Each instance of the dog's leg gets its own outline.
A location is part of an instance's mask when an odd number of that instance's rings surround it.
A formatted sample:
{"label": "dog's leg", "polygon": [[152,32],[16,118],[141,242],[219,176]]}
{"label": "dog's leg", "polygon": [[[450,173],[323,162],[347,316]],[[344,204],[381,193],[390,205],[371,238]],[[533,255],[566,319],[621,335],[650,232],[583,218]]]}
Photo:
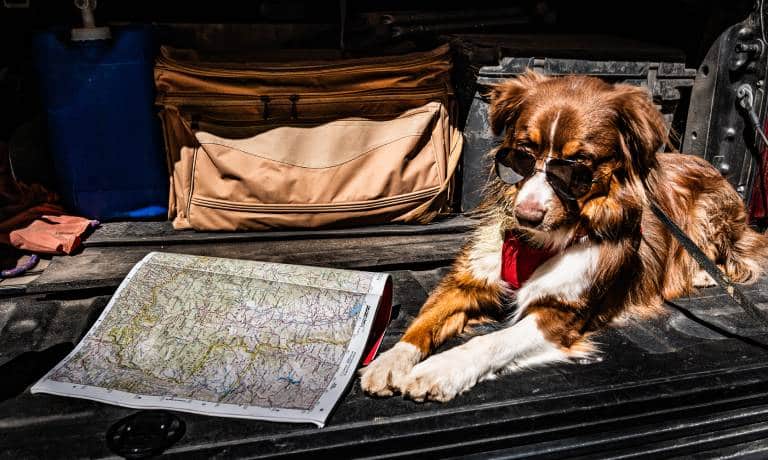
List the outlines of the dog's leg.
{"label": "dog's leg", "polygon": [[417,363],[443,342],[462,331],[470,319],[480,317],[492,307],[499,306],[501,293],[499,286],[490,286],[475,279],[465,272],[453,272],[444,279],[422,308],[418,316],[406,331],[402,339],[392,348],[383,354],[362,371],[361,380],[362,387],[367,393],[382,396],[389,396],[402,390],[403,379]]}
{"label": "dog's leg", "polygon": [[441,282],[420,310],[419,314],[396,345],[382,354],[361,372],[361,386],[366,393],[381,396],[389,396],[402,390],[404,379],[415,365],[446,340],[462,331],[469,320],[495,315],[499,312],[504,290],[500,281],[502,236],[497,237],[498,227],[486,226],[477,232],[473,241],[461,254],[454,265],[453,269]]}
{"label": "dog's leg", "polygon": [[[623,300],[606,295],[605,288],[619,296],[626,295],[626,286],[621,289],[609,289],[618,280],[623,280],[627,268],[632,266],[628,261],[626,247],[631,241],[598,245],[591,243],[576,244],[543,264],[517,293],[519,320],[509,327],[487,335],[476,337],[462,345],[433,356],[414,367],[403,383],[403,395],[418,401],[428,400],[447,401],[484,379],[490,378],[500,371],[557,362],[587,355],[592,351],[586,336],[603,323],[588,313],[594,307],[610,315],[614,314],[605,305],[623,305]],[[593,281],[597,270],[605,284],[594,290]]]}
{"label": "dog's leg", "polygon": [[416,401],[433,400],[444,402],[469,389],[478,382],[495,376],[497,372],[508,369],[513,370],[536,365],[564,361],[569,358],[569,353],[546,338],[540,327],[537,314],[533,313],[526,316],[512,326],[490,334],[476,337],[462,345],[433,356],[414,367],[408,376],[403,393]]}

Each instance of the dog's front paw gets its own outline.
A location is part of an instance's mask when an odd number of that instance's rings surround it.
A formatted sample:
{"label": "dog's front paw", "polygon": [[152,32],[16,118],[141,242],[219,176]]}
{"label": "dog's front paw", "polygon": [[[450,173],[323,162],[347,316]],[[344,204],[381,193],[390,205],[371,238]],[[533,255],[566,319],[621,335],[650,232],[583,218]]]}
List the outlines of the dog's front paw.
{"label": "dog's front paw", "polygon": [[407,378],[403,392],[405,396],[420,402],[428,400],[447,402],[459,394],[470,389],[477,383],[479,375],[476,363],[473,363],[467,353],[460,349],[454,349],[434,356],[415,366]]}
{"label": "dog's front paw", "polygon": [[394,347],[383,353],[366,367],[360,370],[362,388],[367,394],[378,396],[391,396],[402,391],[404,380],[409,373],[422,357],[420,350],[412,344],[405,342],[398,342]]}

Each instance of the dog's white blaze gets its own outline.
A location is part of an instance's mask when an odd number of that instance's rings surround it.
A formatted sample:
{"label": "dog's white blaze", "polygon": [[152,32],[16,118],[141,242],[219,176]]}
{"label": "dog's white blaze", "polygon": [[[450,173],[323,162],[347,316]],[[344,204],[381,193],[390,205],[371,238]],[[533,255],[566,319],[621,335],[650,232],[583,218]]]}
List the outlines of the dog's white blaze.
{"label": "dog's white blaze", "polygon": [[[524,183],[522,187],[519,191],[515,200],[515,205],[527,201],[533,201],[539,205],[543,210],[548,210],[550,203],[555,196],[554,191],[547,180],[545,172],[537,172],[534,176]],[[551,158],[553,154],[554,140],[560,115],[560,111],[558,111],[550,128],[550,148],[547,158]]]}
{"label": "dog's white blaze", "polygon": [[481,226],[474,233],[474,242],[469,251],[468,256],[469,270],[475,278],[491,283],[498,283],[501,279],[501,255],[503,244],[503,233],[500,222],[494,222],[493,224]]}
{"label": "dog's white blaze", "polygon": [[426,387],[435,384],[442,385],[445,393],[456,394],[467,390],[479,381],[493,378],[499,371],[565,361],[568,359],[568,355],[546,339],[538,327],[536,314],[531,314],[509,327],[486,335],[473,338],[464,344],[436,355],[417,365],[408,378],[425,380]]}
{"label": "dog's white blaze", "polygon": [[554,191],[547,181],[544,172],[538,172],[523,184],[515,199],[515,206],[526,201],[533,201],[538,204],[544,209],[547,210],[555,195]]}
{"label": "dog's white blaze", "polygon": [[554,139],[561,111],[558,111],[552,124],[550,130],[550,148],[548,156],[548,158],[551,158],[553,154],[554,143]]}
{"label": "dog's white blaze", "polygon": [[599,256],[599,246],[588,242],[573,245],[544,263],[534,272],[529,280],[517,291],[516,298],[518,307],[517,314],[522,314],[526,307],[536,300],[548,296],[554,297],[566,301],[577,301],[593,280]]}

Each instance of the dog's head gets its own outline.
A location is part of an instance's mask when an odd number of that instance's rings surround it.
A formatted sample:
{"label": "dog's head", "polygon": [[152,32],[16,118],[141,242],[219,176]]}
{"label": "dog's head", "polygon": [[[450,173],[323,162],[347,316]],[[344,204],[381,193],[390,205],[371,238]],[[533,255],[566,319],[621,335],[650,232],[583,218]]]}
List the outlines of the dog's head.
{"label": "dog's head", "polygon": [[[582,76],[548,77],[529,71],[521,76],[498,85],[492,89],[489,117],[492,129],[497,134],[505,133],[503,142],[493,154],[515,166],[522,162],[532,169],[531,173],[517,182],[496,180],[490,190],[490,203],[502,211],[507,228],[514,228],[531,241],[544,245],[556,247],[568,244],[577,232],[585,231],[601,238],[616,236],[629,225],[638,225],[643,199],[643,181],[656,166],[656,154],[666,138],[666,128],[662,117],[644,89],[624,84],[609,84],[597,78]],[[566,183],[551,175],[552,171],[567,175],[573,172],[579,174],[581,187],[575,193]],[[567,160],[548,163],[548,159]],[[570,170],[567,165],[578,165]]]}

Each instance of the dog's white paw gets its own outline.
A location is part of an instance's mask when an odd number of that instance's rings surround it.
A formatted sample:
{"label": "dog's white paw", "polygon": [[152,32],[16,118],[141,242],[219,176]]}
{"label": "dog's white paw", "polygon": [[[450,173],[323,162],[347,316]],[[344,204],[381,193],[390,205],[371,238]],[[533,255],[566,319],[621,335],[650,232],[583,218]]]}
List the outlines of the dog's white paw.
{"label": "dog's white paw", "polygon": [[699,270],[696,274],[693,279],[693,286],[697,288],[709,287],[714,286],[717,284],[713,278],[704,270]]}
{"label": "dog's white paw", "polygon": [[398,342],[394,347],[383,353],[366,367],[360,370],[361,386],[366,393],[378,396],[391,396],[396,393],[402,392],[404,380],[412,369],[420,360],[422,356],[420,350],[415,346],[406,342]]}
{"label": "dog's white paw", "polygon": [[475,385],[480,377],[478,367],[472,361],[470,353],[460,347],[433,356],[415,366],[408,376],[402,392],[405,396],[419,402],[429,400],[444,402],[451,400],[460,393],[467,391]]}

